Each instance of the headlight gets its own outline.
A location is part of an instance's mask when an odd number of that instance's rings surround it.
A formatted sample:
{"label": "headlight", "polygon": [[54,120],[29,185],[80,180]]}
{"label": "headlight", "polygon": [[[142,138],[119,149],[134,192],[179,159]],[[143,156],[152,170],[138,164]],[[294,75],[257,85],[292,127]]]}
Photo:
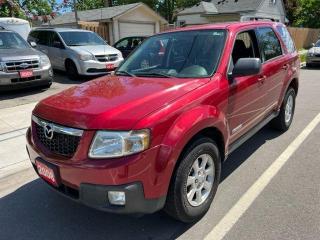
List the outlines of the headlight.
{"label": "headlight", "polygon": [[90,54],[80,54],[79,56],[80,60],[85,61],[94,60],[94,56]]}
{"label": "headlight", "polygon": [[138,131],[123,132],[103,131],[97,131],[97,132],[91,146],[89,153],[89,158],[109,158],[125,156],[140,152],[148,148],[150,141],[150,134],[149,130],[140,130]]}
{"label": "headlight", "polygon": [[41,65],[42,67],[46,66],[51,65],[51,63],[49,59],[46,55],[41,55],[40,58]]}
{"label": "headlight", "polygon": [[4,71],[4,63],[0,62],[0,71]]}

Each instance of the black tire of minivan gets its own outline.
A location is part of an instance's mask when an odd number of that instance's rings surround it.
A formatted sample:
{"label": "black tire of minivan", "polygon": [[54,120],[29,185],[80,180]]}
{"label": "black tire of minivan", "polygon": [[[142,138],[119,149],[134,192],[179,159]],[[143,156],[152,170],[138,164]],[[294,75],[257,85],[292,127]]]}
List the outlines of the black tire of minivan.
{"label": "black tire of minivan", "polygon": [[70,80],[79,80],[79,76],[80,77],[76,66],[74,62],[71,60],[67,60],[65,64],[66,72]]}
{"label": "black tire of minivan", "polygon": [[[271,122],[271,126],[276,129],[283,132],[287,131],[290,127],[292,123],[295,111],[295,107],[296,93],[295,91],[291,86],[287,91],[286,93],[280,109],[279,115],[274,119]],[[286,121],[286,107],[289,98],[292,98],[293,102],[292,108],[291,117],[289,121]]]}
{"label": "black tire of minivan", "polygon": [[[197,139],[190,144],[181,156],[181,161],[175,170],[171,180],[164,210],[170,216],[180,221],[188,223],[197,221],[204,216],[209,209],[217,190],[219,184],[221,172],[221,160],[219,151],[216,143],[212,139],[205,137]],[[203,203],[198,206],[193,206],[188,199],[187,194],[188,190],[187,181],[193,167],[193,165],[202,155],[209,155],[213,161],[213,173],[214,173],[212,186],[210,191]]]}

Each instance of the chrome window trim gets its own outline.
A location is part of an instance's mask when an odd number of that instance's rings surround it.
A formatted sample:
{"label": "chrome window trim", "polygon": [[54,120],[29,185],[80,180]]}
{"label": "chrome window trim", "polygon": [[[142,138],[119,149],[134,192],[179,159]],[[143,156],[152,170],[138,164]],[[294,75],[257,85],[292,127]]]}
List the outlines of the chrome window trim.
{"label": "chrome window trim", "polygon": [[32,120],[37,124],[42,127],[49,125],[51,126],[54,132],[68,135],[81,137],[83,134],[83,130],[72,128],[62,126],[54,123],[48,122],[37,117],[33,115],[32,116]]}

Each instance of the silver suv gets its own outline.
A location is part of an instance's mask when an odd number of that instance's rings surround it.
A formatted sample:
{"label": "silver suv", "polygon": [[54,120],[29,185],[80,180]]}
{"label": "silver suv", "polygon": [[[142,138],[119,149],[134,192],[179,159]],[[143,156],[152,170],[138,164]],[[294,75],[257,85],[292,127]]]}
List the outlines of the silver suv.
{"label": "silver suv", "polygon": [[65,28],[49,28],[38,28],[31,31],[27,40],[36,42],[38,49],[48,55],[54,69],[66,71],[68,75],[71,79],[77,79],[81,75],[97,75],[106,74],[112,71],[124,60],[120,51],[108,45],[100,36],[93,32],[85,30]]}
{"label": "silver suv", "polygon": [[33,86],[40,86],[49,87],[52,83],[53,72],[52,71],[50,61],[46,55],[34,49],[17,33],[0,27],[0,90],[8,90]]}

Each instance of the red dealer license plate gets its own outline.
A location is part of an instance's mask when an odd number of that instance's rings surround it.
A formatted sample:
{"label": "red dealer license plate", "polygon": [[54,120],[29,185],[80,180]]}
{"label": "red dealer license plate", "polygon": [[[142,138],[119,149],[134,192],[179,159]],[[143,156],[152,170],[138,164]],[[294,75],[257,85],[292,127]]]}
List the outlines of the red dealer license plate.
{"label": "red dealer license plate", "polygon": [[57,177],[55,173],[54,169],[45,164],[44,163],[37,160],[36,161],[36,165],[39,176],[52,185],[56,187],[60,186],[59,185],[57,181]]}
{"label": "red dealer license plate", "polygon": [[106,66],[107,70],[114,70],[116,68],[114,64],[107,64]]}
{"label": "red dealer license plate", "polygon": [[19,73],[21,78],[28,78],[33,76],[33,71],[31,70],[23,70],[25,71],[20,71]]}

